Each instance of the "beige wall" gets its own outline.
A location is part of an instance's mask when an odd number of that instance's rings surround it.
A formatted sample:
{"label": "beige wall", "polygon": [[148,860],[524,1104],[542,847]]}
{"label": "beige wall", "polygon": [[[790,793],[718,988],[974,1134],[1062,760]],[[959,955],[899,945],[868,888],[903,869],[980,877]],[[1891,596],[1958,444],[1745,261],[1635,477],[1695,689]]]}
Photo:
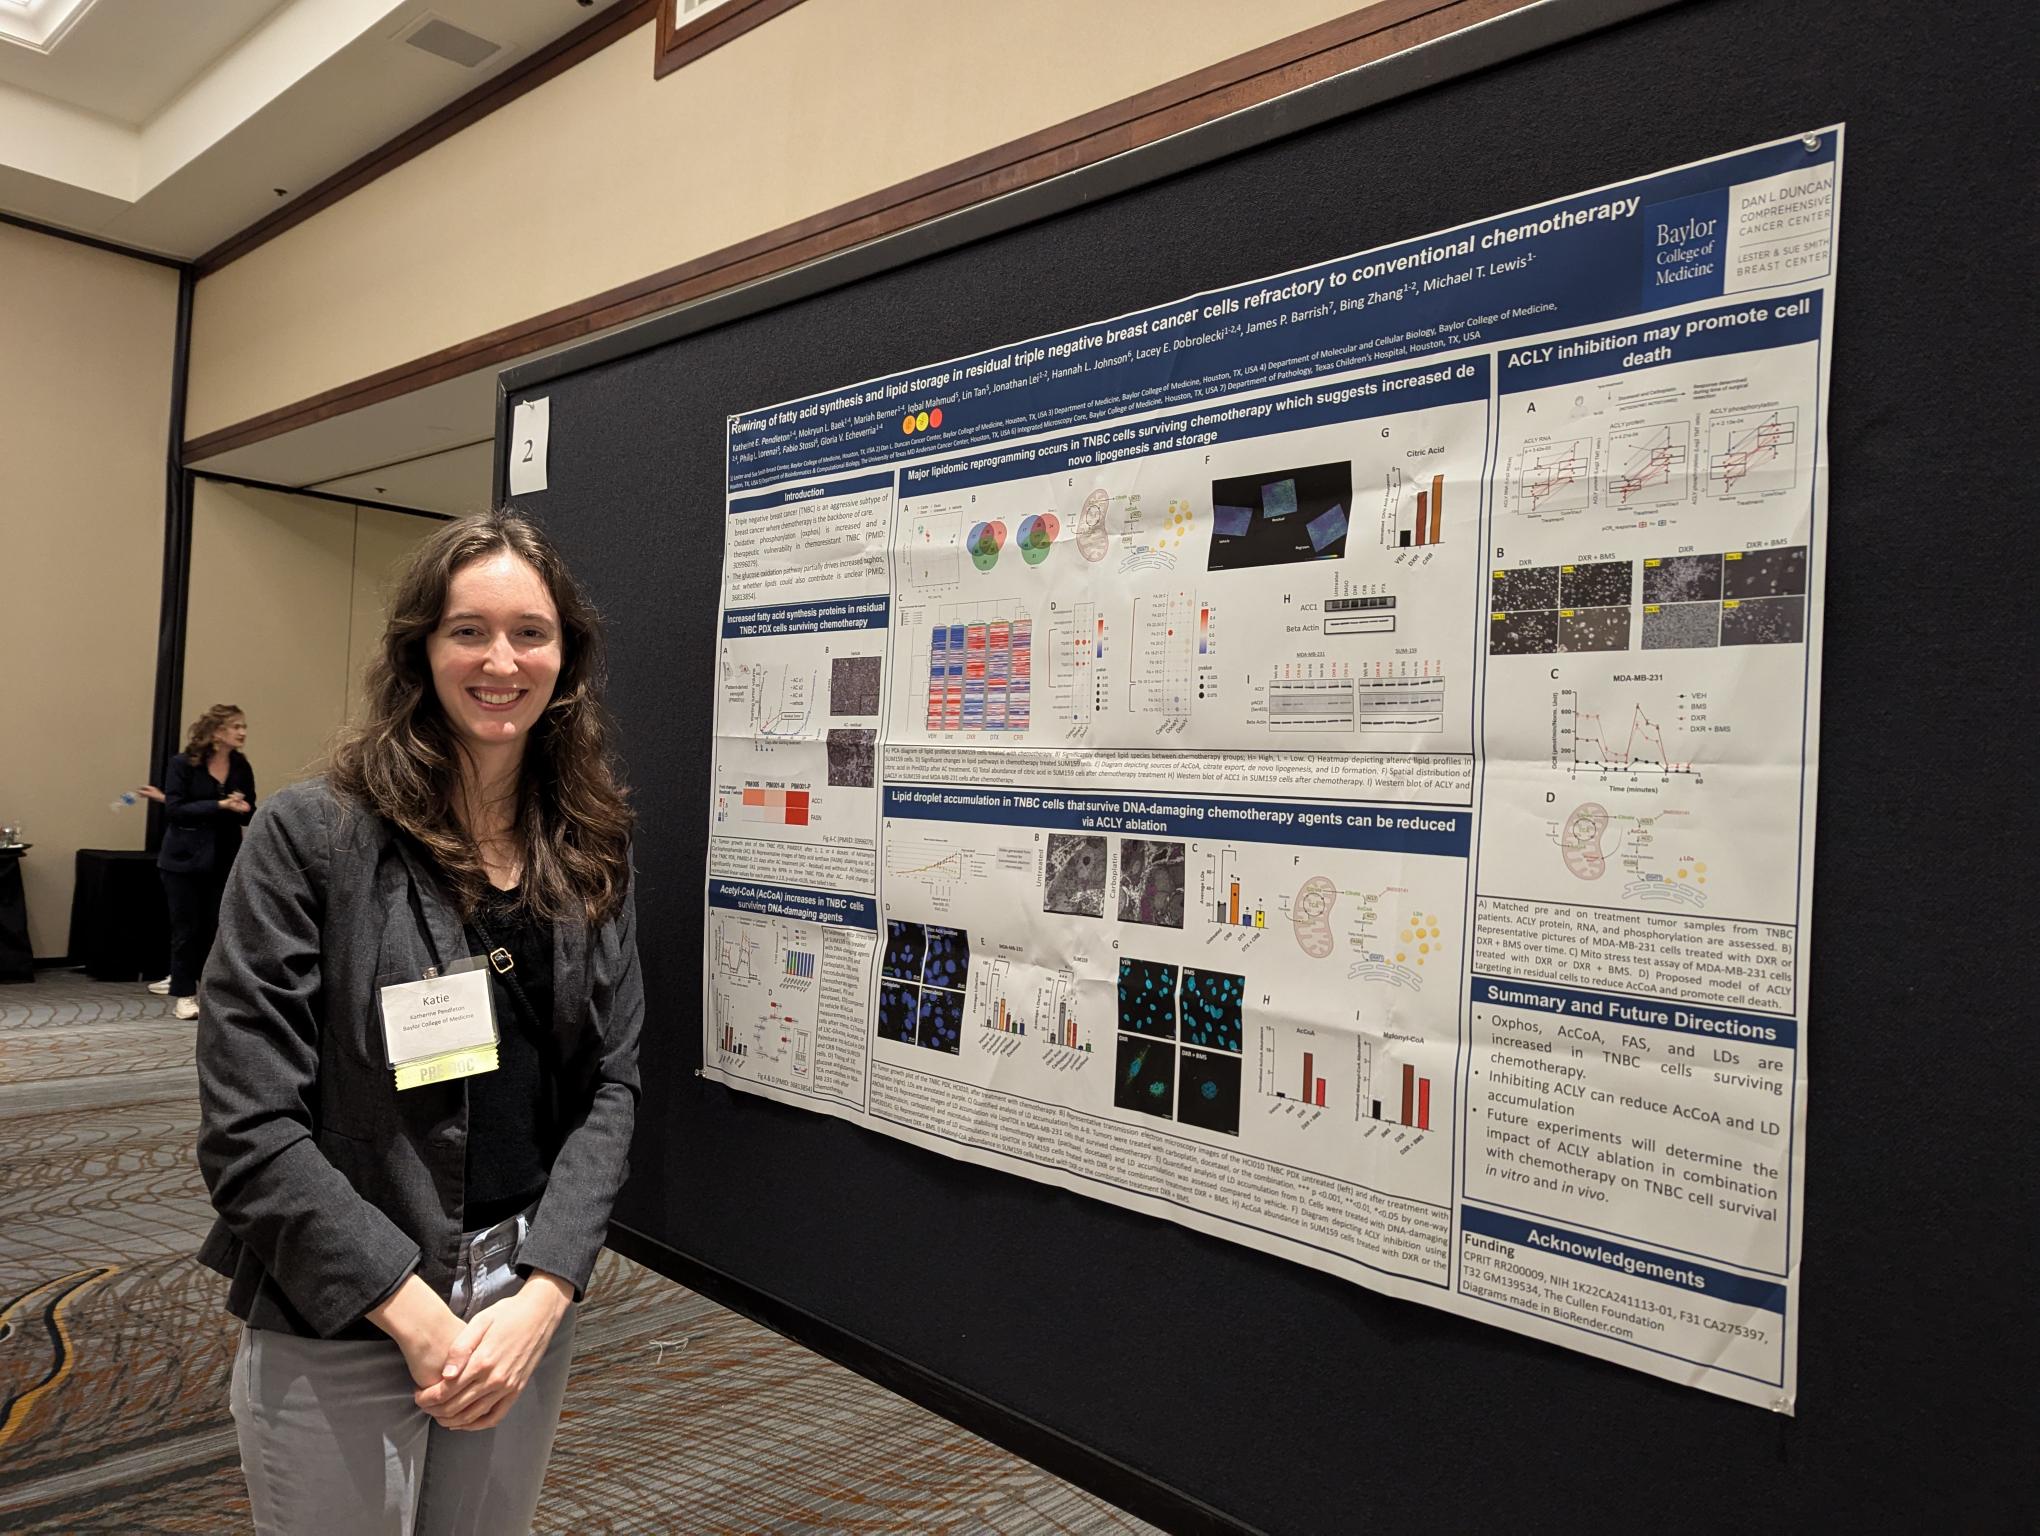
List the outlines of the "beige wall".
{"label": "beige wall", "polygon": [[187,428],[195,437],[623,284],[1036,131],[1361,7],[1360,0],[969,0],[903,10],[891,0],[809,0],[655,83],[648,25],[200,282],[196,297]]}
{"label": "beige wall", "polygon": [[141,808],[111,813],[110,801],[147,777],[163,552],[166,459],[177,306],[177,273],[167,268],[0,224],[0,659],[0,821],[24,823],[33,849],[22,865],[34,954],[50,958],[66,953],[75,852],[81,847],[141,848],[146,826]]}
{"label": "beige wall", "polygon": [[182,720],[188,723],[213,703],[234,703],[247,713],[250,729],[247,751],[261,797],[311,772],[358,701],[360,670],[380,631],[388,580],[411,550],[436,524],[420,517],[201,480],[194,493],[192,557]]}

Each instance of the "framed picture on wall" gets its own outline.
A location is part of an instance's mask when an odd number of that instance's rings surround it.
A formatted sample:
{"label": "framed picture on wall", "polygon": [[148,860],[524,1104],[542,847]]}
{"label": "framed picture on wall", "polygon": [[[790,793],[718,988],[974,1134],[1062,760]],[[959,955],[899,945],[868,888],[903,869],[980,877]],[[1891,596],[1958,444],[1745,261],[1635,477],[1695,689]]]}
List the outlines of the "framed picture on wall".
{"label": "framed picture on wall", "polygon": [[662,0],[659,10],[655,60],[655,79],[661,77],[792,8],[801,0]]}

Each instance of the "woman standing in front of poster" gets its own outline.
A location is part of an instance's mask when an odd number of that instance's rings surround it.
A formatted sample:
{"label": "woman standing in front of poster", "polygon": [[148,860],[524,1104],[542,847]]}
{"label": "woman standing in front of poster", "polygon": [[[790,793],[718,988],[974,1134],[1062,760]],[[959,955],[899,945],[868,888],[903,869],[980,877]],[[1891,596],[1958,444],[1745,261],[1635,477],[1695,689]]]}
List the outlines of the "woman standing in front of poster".
{"label": "woman standing in front of poster", "polygon": [[597,619],[552,546],[529,521],[499,512],[446,524],[424,542],[396,593],[369,681],[367,719],[337,750],[326,776],[278,792],[256,820],[227,894],[200,1027],[201,1165],[219,1218],[199,1257],[232,1280],[228,1309],[245,1322],[230,1397],[257,1530],[269,1533],[528,1531],[559,1419],[579,1298],[588,1283],[624,1171],[638,1094],[636,1046],[643,1009],[629,866],[631,816],[607,754]]}

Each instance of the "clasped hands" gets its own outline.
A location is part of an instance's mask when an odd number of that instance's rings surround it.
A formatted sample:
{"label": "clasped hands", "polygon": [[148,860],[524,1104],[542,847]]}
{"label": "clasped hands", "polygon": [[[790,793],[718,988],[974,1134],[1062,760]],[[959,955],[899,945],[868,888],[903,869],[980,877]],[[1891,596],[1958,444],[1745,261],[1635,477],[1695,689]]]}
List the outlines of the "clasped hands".
{"label": "clasped hands", "polygon": [[494,1428],[511,1409],[530,1380],[574,1294],[568,1281],[542,1271],[533,1271],[516,1293],[484,1308],[464,1323],[416,1274],[410,1277],[393,1297],[368,1315],[398,1342],[415,1383],[414,1402],[442,1426],[456,1431]]}

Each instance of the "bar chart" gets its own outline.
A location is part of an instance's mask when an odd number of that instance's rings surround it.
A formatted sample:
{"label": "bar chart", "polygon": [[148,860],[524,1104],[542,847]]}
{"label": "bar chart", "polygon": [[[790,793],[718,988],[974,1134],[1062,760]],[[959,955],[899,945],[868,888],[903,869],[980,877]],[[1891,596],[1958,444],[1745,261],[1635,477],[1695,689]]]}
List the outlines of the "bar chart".
{"label": "bar chart", "polygon": [[1204,867],[1200,875],[1200,891],[1207,914],[1220,927],[1265,929],[1267,925],[1267,907],[1260,897],[1243,893],[1237,849],[1225,847],[1206,854]]}

